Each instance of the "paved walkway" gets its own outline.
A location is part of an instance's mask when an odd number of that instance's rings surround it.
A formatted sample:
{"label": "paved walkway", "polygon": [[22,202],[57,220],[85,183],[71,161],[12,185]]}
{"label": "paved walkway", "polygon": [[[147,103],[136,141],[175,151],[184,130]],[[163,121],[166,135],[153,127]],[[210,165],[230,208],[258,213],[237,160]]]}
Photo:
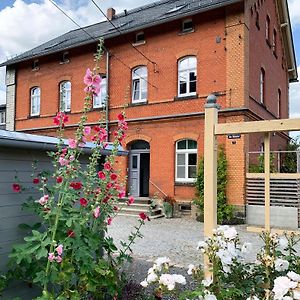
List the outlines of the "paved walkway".
{"label": "paved walkway", "polygon": [[[187,267],[190,263],[197,264],[201,262],[201,253],[196,249],[198,242],[204,238],[203,231],[203,223],[200,223],[185,217],[185,218],[164,219],[164,218],[148,221],[141,231],[144,236],[144,239],[138,239],[135,245],[132,246],[133,253],[133,257],[137,259],[151,262],[155,260],[157,257],[166,256],[170,258],[175,267]],[[133,226],[138,224],[137,219],[123,216],[118,216],[113,222],[109,229],[109,234],[117,241],[126,240]],[[253,246],[253,256],[248,258],[255,261],[255,256],[262,244],[258,234],[246,232],[246,225],[239,225],[235,227],[239,233],[242,242],[251,242]]]}

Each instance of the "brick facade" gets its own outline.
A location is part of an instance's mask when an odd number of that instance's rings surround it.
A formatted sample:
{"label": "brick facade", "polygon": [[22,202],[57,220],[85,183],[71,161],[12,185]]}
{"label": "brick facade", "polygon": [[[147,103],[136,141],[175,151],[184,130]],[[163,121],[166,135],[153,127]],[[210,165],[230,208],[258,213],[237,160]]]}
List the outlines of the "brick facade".
{"label": "brick facade", "polygon": [[[220,122],[242,122],[252,120],[276,118],[277,90],[281,89],[281,118],[288,117],[288,78],[277,19],[274,0],[259,0],[240,3],[192,16],[195,31],[183,34],[180,29],[183,19],[144,29],[145,42],[137,47],[152,63],[135,51],[131,45],[136,35],[128,34],[104,42],[110,53],[107,71],[105,53],[100,69],[101,73],[109,72],[109,112],[110,132],[114,129],[117,113],[125,106],[129,127],[124,147],[128,148],[135,140],[146,140],[150,146],[150,196],[158,192],[156,186],[169,195],[173,196],[177,199],[189,201],[195,196],[195,189],[191,183],[181,184],[175,182],[175,150],[176,142],[182,139],[197,140],[198,156],[203,153],[203,131],[205,98],[212,92],[219,93],[218,102],[221,106]],[[39,70],[32,71],[32,61],[19,63],[17,71],[16,98],[16,119],[15,126],[17,130],[36,132],[40,134],[55,135],[52,119],[59,109],[59,83],[64,80],[70,80],[72,84],[72,99],[69,126],[66,133],[70,137],[79,120],[84,96],[82,79],[87,67],[93,67],[93,54],[97,48],[95,44],[69,49],[70,63],[59,64],[59,53],[39,58]],[[244,207],[245,175],[247,168],[246,153],[250,150],[259,150],[261,136],[244,136],[234,142],[223,137],[219,140],[224,146],[228,161],[228,199],[231,204]],[[178,73],[178,60],[189,55],[197,56],[197,96],[186,99],[177,99]],[[131,69],[141,65],[147,66],[148,74],[148,93],[147,102],[140,105],[132,105],[131,100]],[[270,17],[272,31],[275,27],[277,31],[277,59],[264,38],[265,20],[267,13]],[[30,88],[35,86],[41,87],[41,112],[39,117],[30,117]],[[266,72],[266,101],[264,105],[259,104],[259,73],[262,66]],[[272,149],[284,149],[288,137],[282,134],[275,136],[272,142]],[[100,110],[92,110],[88,116],[88,123],[95,124],[104,113]],[[124,175],[130,167],[126,158],[119,158],[119,168]],[[259,31],[255,23],[255,6],[259,11],[261,22]]]}

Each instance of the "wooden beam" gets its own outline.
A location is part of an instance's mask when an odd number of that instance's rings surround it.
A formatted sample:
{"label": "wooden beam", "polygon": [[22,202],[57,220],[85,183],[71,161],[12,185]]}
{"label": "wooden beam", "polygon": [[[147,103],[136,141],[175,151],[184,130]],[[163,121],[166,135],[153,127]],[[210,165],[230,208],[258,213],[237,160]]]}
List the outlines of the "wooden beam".
{"label": "wooden beam", "polygon": [[[270,176],[271,179],[300,179],[300,173],[271,173]],[[246,177],[247,179],[254,178],[263,179],[264,177],[264,173],[246,173]]]}
{"label": "wooden beam", "polygon": [[264,137],[264,160],[265,190],[265,229],[270,232],[271,227],[270,222],[271,218],[270,213],[271,204],[270,197],[270,133],[266,133]]}
{"label": "wooden beam", "polygon": [[215,135],[234,134],[260,133],[274,132],[287,131],[300,131],[300,119],[283,119],[279,120],[256,121],[248,122],[227,123],[219,124],[215,124]]}
{"label": "wooden beam", "polygon": [[[289,235],[293,234],[298,235],[300,235],[300,231],[298,230],[293,230],[275,229],[271,229],[271,232],[280,235],[284,235],[286,232]],[[260,227],[248,226],[247,229],[248,232],[259,233],[266,232],[266,229],[264,227]]]}

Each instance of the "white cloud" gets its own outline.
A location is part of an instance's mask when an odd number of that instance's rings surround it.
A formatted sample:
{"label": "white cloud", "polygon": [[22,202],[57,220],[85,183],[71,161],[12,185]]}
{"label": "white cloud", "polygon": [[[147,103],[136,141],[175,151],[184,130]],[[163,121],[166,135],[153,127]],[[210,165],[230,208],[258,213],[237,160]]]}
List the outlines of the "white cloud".
{"label": "white cloud", "polygon": [[291,20],[291,24],[292,22],[293,27],[300,26],[300,9],[299,0],[288,0],[290,14]]}

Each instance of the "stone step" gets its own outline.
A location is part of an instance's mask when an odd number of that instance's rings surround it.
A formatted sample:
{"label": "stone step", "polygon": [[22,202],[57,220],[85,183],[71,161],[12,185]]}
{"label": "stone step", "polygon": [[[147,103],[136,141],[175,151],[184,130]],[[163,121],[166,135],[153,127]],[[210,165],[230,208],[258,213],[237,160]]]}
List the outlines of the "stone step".
{"label": "stone step", "polygon": [[[131,217],[137,218],[138,216],[139,215],[128,213],[119,213],[118,215],[122,216]],[[155,219],[165,217],[164,214],[160,213],[162,214],[153,215],[149,215],[150,220],[151,219]]]}
{"label": "stone step", "polygon": [[[148,197],[138,197],[140,198],[135,198],[135,199],[134,203],[137,204],[151,204],[152,202],[152,200]],[[120,199],[119,202],[124,203],[128,201],[128,197],[122,199]]]}
{"label": "stone step", "polygon": [[125,204],[121,204],[123,205],[119,207],[123,207],[122,210],[127,210],[125,209],[132,208],[139,209],[144,211],[148,211],[150,209],[150,205],[148,204],[144,204],[134,203],[129,206],[124,203]]}

